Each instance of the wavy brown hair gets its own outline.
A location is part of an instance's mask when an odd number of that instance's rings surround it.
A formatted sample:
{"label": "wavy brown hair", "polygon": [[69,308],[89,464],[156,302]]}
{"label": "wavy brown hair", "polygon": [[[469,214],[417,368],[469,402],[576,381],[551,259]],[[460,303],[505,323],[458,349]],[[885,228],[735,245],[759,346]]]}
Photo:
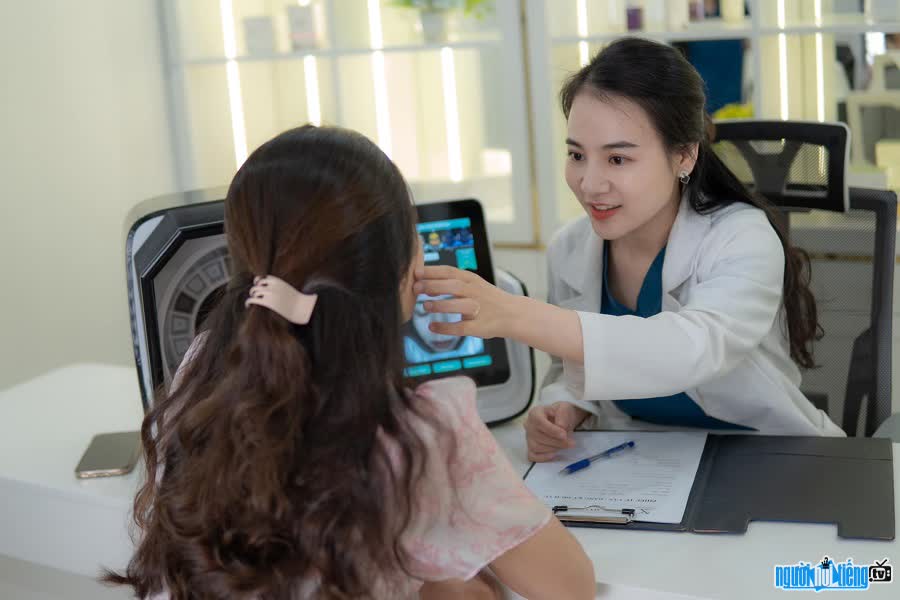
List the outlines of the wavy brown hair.
{"label": "wavy brown hair", "polygon": [[601,98],[614,97],[625,98],[637,104],[646,112],[667,149],[672,152],[698,143],[699,149],[696,163],[687,187],[687,195],[693,209],[704,215],[735,202],[742,202],[763,209],[781,241],[785,258],[783,285],[783,303],[791,356],[795,363],[804,368],[815,367],[812,343],[822,336],[815,299],[810,289],[810,261],[807,252],[790,245],[773,204],[758,194],[752,194],[712,150],[710,142],[714,128],[704,109],[706,100],[704,82],[694,67],[674,47],[641,38],[625,37],[611,44],[598,53],[589,63],[566,80],[560,92],[562,110],[567,119],[576,95],[585,91]]}
{"label": "wavy brown hair", "polygon": [[[414,211],[406,184],[396,166],[369,139],[348,130],[305,126],[282,133],[253,152],[234,177],[225,200],[226,235],[235,275],[207,320],[205,338],[181,371],[171,393],[161,395],[144,420],[142,431],[147,479],[134,500],[134,518],[141,537],[125,574],[106,573],[106,582],[130,585],[140,598],[166,589],[174,599],[213,598],[295,599],[299,586],[313,582],[320,598],[368,598],[378,575],[409,569],[399,536],[409,523],[414,489],[423,469],[424,441],[411,426],[410,414],[431,420],[405,386],[403,377],[401,285],[415,255]],[[272,274],[307,293],[319,294],[310,324],[297,327],[267,308],[244,305],[254,275]]]}

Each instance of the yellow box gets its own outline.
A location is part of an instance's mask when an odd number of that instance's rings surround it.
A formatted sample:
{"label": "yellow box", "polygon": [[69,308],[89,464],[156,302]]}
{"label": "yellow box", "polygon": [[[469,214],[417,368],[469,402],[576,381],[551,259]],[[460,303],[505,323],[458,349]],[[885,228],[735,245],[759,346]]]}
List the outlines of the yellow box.
{"label": "yellow box", "polygon": [[883,169],[886,177],[886,188],[900,191],[900,139],[894,139],[886,138],[876,142],[875,149],[876,163],[879,168]]}

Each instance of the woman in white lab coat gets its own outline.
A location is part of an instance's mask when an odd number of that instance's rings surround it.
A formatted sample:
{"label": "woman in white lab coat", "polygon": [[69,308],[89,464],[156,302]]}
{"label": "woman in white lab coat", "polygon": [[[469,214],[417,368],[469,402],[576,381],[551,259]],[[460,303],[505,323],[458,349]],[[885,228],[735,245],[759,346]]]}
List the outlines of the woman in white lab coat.
{"label": "woman in white lab coat", "polygon": [[802,435],[845,435],[826,415],[811,404],[800,390],[800,368],[814,366],[810,345],[819,332],[815,302],[808,288],[808,257],[790,246],[774,222],[772,206],[749,192],[710,149],[702,79],[673,47],[629,37],[609,46],[565,82],[560,96],[567,123],[566,181],[587,214],[558,232],[547,249],[549,304],[505,293],[470,273],[446,267],[427,268],[417,290],[431,295],[452,294],[455,298],[426,304],[427,311],[463,313],[464,321],[431,325],[434,330],[445,334],[513,338],[551,354],[553,362],[537,405],[525,423],[531,460],[548,460],[573,443],[570,433],[592,416],[591,426],[626,429],[697,429]]}

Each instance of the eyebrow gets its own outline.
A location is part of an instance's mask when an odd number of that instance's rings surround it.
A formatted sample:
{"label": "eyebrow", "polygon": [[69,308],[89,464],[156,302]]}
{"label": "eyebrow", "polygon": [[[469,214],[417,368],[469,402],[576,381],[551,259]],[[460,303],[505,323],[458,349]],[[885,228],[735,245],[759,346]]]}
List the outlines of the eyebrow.
{"label": "eyebrow", "polygon": [[[638,148],[638,145],[627,141],[622,140],[620,141],[604,144],[601,148],[605,150],[614,149],[621,149]],[[580,148],[584,148],[581,144],[571,138],[567,138],[565,142],[568,145],[574,146]]]}

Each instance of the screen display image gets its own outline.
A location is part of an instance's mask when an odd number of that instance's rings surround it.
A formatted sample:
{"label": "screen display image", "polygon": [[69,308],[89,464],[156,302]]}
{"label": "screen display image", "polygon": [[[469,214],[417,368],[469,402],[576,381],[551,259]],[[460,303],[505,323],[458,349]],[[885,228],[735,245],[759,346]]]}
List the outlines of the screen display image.
{"label": "screen display image", "polygon": [[[460,320],[460,315],[431,313],[425,311],[423,303],[428,300],[440,300],[450,297],[419,295],[411,321],[412,329],[405,338],[406,361],[414,366],[437,361],[449,361],[420,367],[411,367],[408,372],[426,374],[446,367],[450,371],[463,368],[457,359],[477,356],[485,351],[484,341],[480,338],[451,336],[430,331],[429,325],[434,322],[455,322]],[[419,224],[418,229],[426,266],[449,265],[468,270],[477,270],[477,262],[469,217],[449,220]],[[491,356],[486,355],[465,362],[474,363],[490,364]]]}
{"label": "screen display image", "polygon": [[[406,373],[408,377],[425,379],[464,374],[472,377],[480,386],[504,382],[510,376],[504,340],[485,340],[475,337],[460,337],[430,332],[429,325],[435,322],[458,322],[462,317],[457,314],[428,313],[424,308],[424,301],[445,299],[451,297],[419,295],[412,317],[404,331],[404,347],[407,366]],[[428,211],[429,205],[420,207],[420,221],[417,226],[426,266],[448,265],[478,273],[483,276],[486,271],[490,272],[489,258],[479,260],[479,255],[489,257],[486,240],[480,240],[483,223],[473,222],[473,217],[453,215],[432,220],[422,213]]]}

